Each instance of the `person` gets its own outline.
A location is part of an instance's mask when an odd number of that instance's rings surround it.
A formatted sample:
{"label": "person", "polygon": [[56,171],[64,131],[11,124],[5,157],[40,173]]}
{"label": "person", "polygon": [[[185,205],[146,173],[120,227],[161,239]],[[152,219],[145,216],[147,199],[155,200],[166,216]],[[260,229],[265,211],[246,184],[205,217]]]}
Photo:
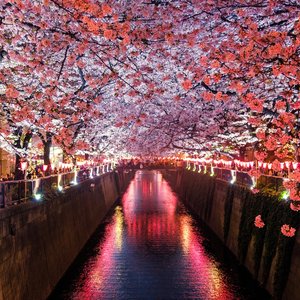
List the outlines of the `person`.
{"label": "person", "polygon": [[45,176],[41,169],[39,167],[37,170],[37,177],[40,178]]}
{"label": "person", "polygon": [[34,170],[31,169],[27,170],[27,179],[30,179],[28,180],[32,179],[33,171]]}

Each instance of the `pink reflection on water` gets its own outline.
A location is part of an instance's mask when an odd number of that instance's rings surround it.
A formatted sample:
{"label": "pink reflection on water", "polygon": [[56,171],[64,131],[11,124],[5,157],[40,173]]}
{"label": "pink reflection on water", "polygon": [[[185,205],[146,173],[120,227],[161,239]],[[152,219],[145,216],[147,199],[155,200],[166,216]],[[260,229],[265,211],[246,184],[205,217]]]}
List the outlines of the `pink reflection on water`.
{"label": "pink reflection on water", "polygon": [[111,221],[106,227],[104,236],[98,248],[99,252],[88,265],[81,276],[81,285],[74,293],[72,299],[102,299],[107,298],[116,299],[117,295],[122,294],[121,278],[118,272],[126,260],[133,260],[132,267],[136,266],[134,259],[142,259],[147,263],[150,248],[151,254],[156,253],[163,255],[168,252],[170,256],[175,256],[178,266],[171,265],[178,274],[178,281],[184,281],[189,285],[186,289],[193,289],[196,297],[203,299],[236,299],[228,287],[221,270],[219,270],[214,260],[208,256],[202,244],[202,239],[196,229],[191,216],[184,212],[177,198],[172,192],[168,184],[164,181],[159,173],[143,171],[137,173],[135,178],[122,198],[122,207],[117,207]]}
{"label": "pink reflection on water", "polygon": [[198,234],[196,234],[192,225],[192,218],[188,215],[183,215],[180,219],[181,226],[180,227],[181,245],[185,254],[185,257],[191,267],[189,275],[191,277],[190,280],[194,282],[196,286],[200,287],[199,293],[203,294],[205,290],[206,299],[235,299],[235,298],[231,291],[227,288],[225,279],[221,271],[216,267],[216,262],[209,257],[206,252],[201,242],[201,239]]}

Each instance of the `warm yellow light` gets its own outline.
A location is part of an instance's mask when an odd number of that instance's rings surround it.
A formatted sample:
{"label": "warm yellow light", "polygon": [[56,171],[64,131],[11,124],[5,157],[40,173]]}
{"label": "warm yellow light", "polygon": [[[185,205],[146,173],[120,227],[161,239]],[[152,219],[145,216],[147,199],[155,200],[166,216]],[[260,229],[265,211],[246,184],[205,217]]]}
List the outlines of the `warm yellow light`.
{"label": "warm yellow light", "polygon": [[115,242],[116,246],[119,251],[122,249],[122,243],[123,231],[123,227],[124,217],[120,206],[117,206],[115,210]]}

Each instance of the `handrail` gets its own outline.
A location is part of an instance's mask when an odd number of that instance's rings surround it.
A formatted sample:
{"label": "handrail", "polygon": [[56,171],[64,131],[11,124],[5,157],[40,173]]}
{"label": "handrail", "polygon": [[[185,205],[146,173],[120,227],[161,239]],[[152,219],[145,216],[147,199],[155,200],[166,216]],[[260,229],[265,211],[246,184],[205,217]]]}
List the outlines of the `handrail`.
{"label": "handrail", "polygon": [[[219,174],[218,170],[223,171],[223,170],[229,172],[231,177],[230,183],[234,183],[239,185],[246,186],[251,189],[255,189],[257,185],[257,178],[253,177],[246,171],[215,166],[210,165],[208,166],[193,162],[188,162],[185,166],[186,169],[200,173],[205,174],[203,173],[210,174],[211,176],[215,175],[219,179],[226,181],[226,179],[224,180],[224,174]],[[265,185],[272,184],[275,190],[278,191],[279,187],[282,186],[282,181],[286,180],[288,177],[273,175],[265,174],[261,174],[260,179],[259,177],[259,182],[261,182]],[[227,180],[228,183],[228,177]]]}
{"label": "handrail", "polygon": [[31,179],[3,181],[0,181],[0,208],[2,208],[23,203],[29,200],[41,201],[43,197],[47,197],[54,193],[61,192],[65,190],[68,187],[102,175],[113,170],[112,164],[102,164],[104,165],[95,166],[84,169],[76,169],[71,172],[60,173],[42,177]]}

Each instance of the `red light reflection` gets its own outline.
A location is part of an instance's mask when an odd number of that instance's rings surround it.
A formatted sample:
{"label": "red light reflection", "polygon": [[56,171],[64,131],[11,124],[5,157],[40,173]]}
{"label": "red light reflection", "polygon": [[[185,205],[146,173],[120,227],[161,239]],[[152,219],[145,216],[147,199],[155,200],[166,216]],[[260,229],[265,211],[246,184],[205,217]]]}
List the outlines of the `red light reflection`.
{"label": "red light reflection", "polygon": [[[162,262],[163,264],[167,258],[171,260],[169,274],[160,273],[163,280],[169,276],[175,282],[170,291],[175,293],[182,281],[186,290],[192,290],[196,299],[235,299],[215,261],[208,256],[201,243],[202,239],[194,225],[191,216],[186,213],[167,183],[163,180],[161,174],[157,172],[142,171],[137,173],[122,199],[121,207],[117,207],[111,222],[106,228],[103,239],[98,248],[99,252],[84,270],[81,280],[82,284],[73,294],[73,299],[96,299],[111,298],[115,299],[134,296],[138,299],[140,297],[132,294],[126,296],[125,290],[134,290],[138,293],[139,285],[129,288],[137,279],[132,280],[131,276],[138,271],[138,278],[147,278],[147,285],[142,292],[150,293],[156,290],[158,295],[168,287],[160,287],[156,281],[151,285],[151,279],[160,275],[150,273],[157,269],[152,267],[161,256],[168,255]],[[134,272],[129,268],[137,268],[137,266],[141,268]],[[179,289],[178,293],[187,293]],[[155,258],[154,263],[150,260]],[[144,266],[146,270],[139,266]]]}

